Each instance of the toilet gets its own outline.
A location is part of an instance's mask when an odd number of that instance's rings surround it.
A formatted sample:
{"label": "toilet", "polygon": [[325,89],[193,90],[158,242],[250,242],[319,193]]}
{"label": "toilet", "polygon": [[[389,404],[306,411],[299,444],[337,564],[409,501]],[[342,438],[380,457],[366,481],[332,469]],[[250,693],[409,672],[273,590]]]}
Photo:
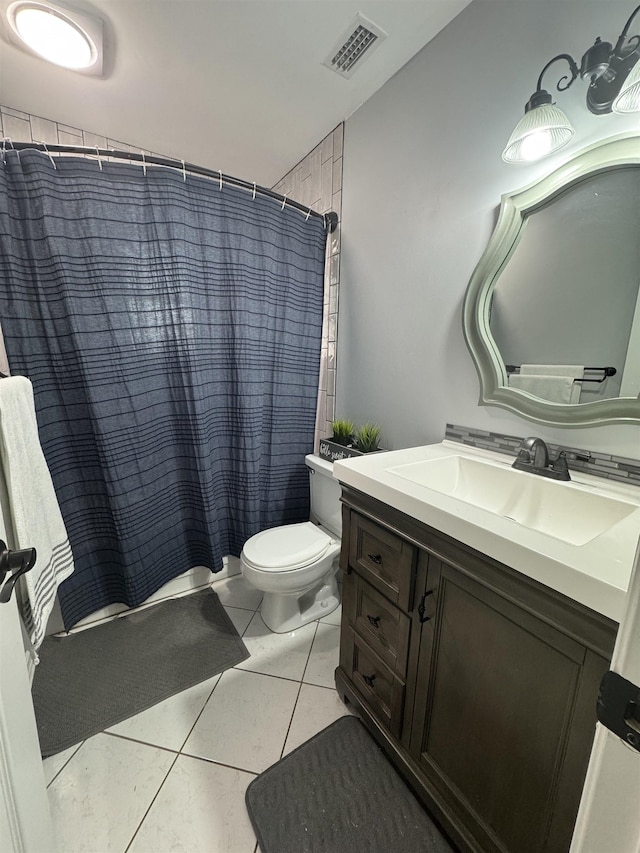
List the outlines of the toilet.
{"label": "toilet", "polygon": [[340,550],[341,522],[340,485],[332,476],[332,463],[313,455],[306,455],[305,461],[310,473],[311,518],[308,522],[286,525],[262,531],[247,540],[241,554],[241,572],[247,582],[264,593],[261,609],[262,619],[270,630],[277,633],[286,633],[329,614],[339,606],[340,599],[336,576]]}

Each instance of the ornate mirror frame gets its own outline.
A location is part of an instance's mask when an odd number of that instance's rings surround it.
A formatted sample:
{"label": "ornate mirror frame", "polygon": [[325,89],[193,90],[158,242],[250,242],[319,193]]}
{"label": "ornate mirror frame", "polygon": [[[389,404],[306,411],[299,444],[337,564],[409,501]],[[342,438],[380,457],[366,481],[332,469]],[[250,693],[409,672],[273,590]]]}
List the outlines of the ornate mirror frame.
{"label": "ornate mirror frame", "polygon": [[497,224],[486,248],[470,280],[464,300],[463,325],[465,339],[478,373],[480,382],[480,405],[498,406],[542,424],[572,427],[618,423],[640,422],[640,398],[619,398],[574,404],[547,402],[518,389],[509,388],[506,368],[489,328],[489,310],[493,286],[518,245],[527,214],[545,205],[568,188],[586,177],[605,171],[630,165],[640,165],[640,135],[625,134],[588,147],[547,176],[517,192],[503,195]]}

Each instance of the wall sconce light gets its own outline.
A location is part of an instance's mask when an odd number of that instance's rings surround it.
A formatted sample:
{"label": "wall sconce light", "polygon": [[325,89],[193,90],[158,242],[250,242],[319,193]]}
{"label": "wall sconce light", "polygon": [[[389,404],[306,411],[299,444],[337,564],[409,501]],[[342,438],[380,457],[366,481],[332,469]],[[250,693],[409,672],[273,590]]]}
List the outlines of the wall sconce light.
{"label": "wall sconce light", "polygon": [[590,81],[586,98],[587,107],[594,115],[603,115],[611,112],[626,113],[640,111],[640,35],[627,36],[634,17],[640,10],[639,5],[629,17],[614,47],[608,42],[603,42],[598,36],[593,45],[584,53],[579,67],[570,54],[559,54],[546,64],[539,75],[536,90],[525,106],[525,114],[514,130],[502,154],[503,160],[508,163],[520,163],[534,161],[563,147],[574,135],[575,131],[566,115],[553,103],[551,95],[541,87],[543,76],[552,64],[558,61],[567,61],[571,75],[564,75],[557,84],[557,91],[566,91],[579,76]]}

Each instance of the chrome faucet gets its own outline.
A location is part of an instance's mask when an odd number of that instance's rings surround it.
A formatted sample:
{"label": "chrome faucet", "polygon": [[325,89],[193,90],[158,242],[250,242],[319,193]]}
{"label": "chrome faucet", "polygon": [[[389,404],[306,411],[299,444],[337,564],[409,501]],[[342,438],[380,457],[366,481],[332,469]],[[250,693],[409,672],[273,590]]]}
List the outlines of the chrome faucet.
{"label": "chrome faucet", "polygon": [[571,479],[569,473],[565,451],[561,451],[554,461],[550,464],[549,454],[547,444],[539,437],[529,437],[523,441],[522,446],[512,466],[515,470],[527,471],[545,477],[553,479],[567,481]]}

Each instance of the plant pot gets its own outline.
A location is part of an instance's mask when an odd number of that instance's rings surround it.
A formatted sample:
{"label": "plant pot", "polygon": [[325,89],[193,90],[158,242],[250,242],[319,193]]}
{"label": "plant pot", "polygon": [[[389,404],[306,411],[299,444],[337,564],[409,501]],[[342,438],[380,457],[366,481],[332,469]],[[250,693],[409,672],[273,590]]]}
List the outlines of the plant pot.
{"label": "plant pot", "polygon": [[353,457],[358,457],[365,454],[353,447],[339,444],[329,439],[321,439],[319,445],[319,457],[332,462]]}

